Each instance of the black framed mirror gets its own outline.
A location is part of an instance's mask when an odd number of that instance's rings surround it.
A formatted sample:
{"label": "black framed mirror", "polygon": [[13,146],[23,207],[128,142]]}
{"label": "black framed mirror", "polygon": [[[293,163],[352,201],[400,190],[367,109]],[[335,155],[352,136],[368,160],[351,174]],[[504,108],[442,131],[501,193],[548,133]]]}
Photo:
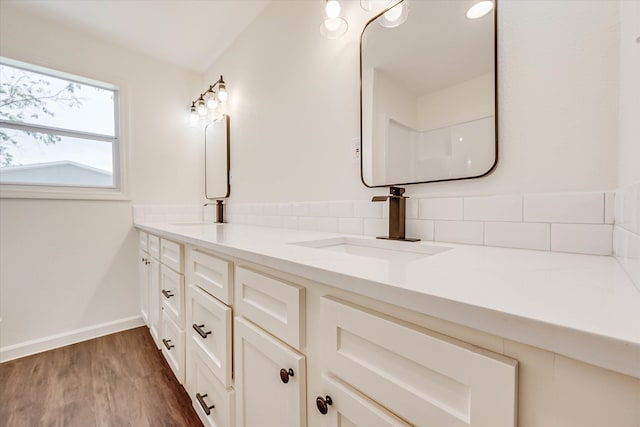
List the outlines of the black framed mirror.
{"label": "black framed mirror", "polygon": [[[497,112],[497,23],[496,2],[480,2],[476,0],[403,0],[370,20],[362,31],[360,48],[361,108],[361,179],[366,186],[375,187],[476,178],[488,175],[496,168],[498,157]],[[490,12],[473,20],[466,16],[470,8],[479,3],[489,4]]]}
{"label": "black framed mirror", "polygon": [[230,192],[229,172],[230,164],[230,148],[229,125],[230,120],[228,115],[223,115],[220,119],[210,122],[205,128],[205,197],[208,199],[217,199],[229,197]]}

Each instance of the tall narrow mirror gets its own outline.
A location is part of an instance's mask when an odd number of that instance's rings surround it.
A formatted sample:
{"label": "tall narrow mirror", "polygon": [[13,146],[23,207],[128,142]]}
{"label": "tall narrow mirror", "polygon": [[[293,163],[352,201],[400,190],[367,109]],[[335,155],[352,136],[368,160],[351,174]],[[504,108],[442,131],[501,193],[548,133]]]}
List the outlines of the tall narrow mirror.
{"label": "tall narrow mirror", "polygon": [[404,0],[370,21],[362,32],[361,41],[361,168],[363,184],[372,187],[474,178],[489,174],[497,164],[496,75],[496,14],[491,2],[481,2],[489,6],[490,12],[475,19],[467,18],[467,13],[479,0]]}
{"label": "tall narrow mirror", "polygon": [[208,199],[218,199],[228,197],[230,193],[229,174],[230,157],[229,152],[229,116],[225,115],[219,119],[208,124],[205,128],[205,197]]}

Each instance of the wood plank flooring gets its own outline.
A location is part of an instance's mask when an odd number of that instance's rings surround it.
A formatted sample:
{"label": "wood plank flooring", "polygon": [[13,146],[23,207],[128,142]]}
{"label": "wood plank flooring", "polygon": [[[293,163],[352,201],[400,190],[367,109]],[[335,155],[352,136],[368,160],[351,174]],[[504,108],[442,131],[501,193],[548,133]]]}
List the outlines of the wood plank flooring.
{"label": "wood plank flooring", "polygon": [[12,427],[57,426],[71,427],[112,426],[116,427],[171,426],[202,426],[185,391],[176,379],[161,353],[155,346],[146,327],[141,327],[0,364],[0,426]]}

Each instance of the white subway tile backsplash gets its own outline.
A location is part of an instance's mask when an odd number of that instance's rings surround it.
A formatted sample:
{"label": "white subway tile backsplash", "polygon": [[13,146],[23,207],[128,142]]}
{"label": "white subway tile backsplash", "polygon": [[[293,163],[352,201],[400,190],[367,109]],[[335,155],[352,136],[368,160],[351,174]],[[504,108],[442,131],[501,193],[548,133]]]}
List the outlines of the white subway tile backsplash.
{"label": "white subway tile backsplash", "polygon": [[367,200],[365,201],[354,201],[354,217],[359,218],[383,218],[383,204],[378,202],[372,202]]}
{"label": "white subway tile backsplash", "polygon": [[593,193],[560,193],[538,194],[530,194],[524,195],[524,222],[576,223],[577,224],[604,224],[604,193],[600,192]]}
{"label": "white subway tile backsplash", "polygon": [[449,220],[463,220],[463,198],[428,198],[419,200],[419,218],[422,219]]}
{"label": "white subway tile backsplash", "polygon": [[330,201],[329,204],[329,212],[328,216],[332,217],[345,218],[349,218],[354,216],[354,205],[352,201]]}
{"label": "white subway tile backsplash", "polygon": [[466,221],[435,221],[434,228],[434,240],[438,241],[449,242],[472,244],[482,245],[484,240],[484,225],[482,222]]}
{"label": "white subway tile backsplash", "polygon": [[505,195],[507,196],[475,197],[464,198],[464,220],[489,221],[504,221],[521,222],[523,219],[523,200],[522,196],[516,195]]}
{"label": "white subway tile backsplash", "polygon": [[309,202],[309,216],[314,217],[329,217],[329,202]]}
{"label": "white subway tile backsplash", "polygon": [[266,221],[265,225],[269,227],[278,228],[283,228],[284,226],[284,221],[282,216],[276,215],[270,215],[272,216],[267,216],[265,217]]}
{"label": "white subway tile backsplash", "polygon": [[266,203],[262,205],[262,214],[266,216],[273,216],[278,215],[278,204],[276,203]]}
{"label": "white subway tile backsplash", "polygon": [[309,216],[309,203],[299,202],[296,202],[292,203],[292,215],[299,217],[305,217]]}
{"label": "white subway tile backsplash", "polygon": [[383,236],[387,235],[388,231],[388,220],[384,219],[370,218],[364,218],[364,230],[363,234],[369,236],[375,236],[373,237]]}
{"label": "white subway tile backsplash", "polygon": [[488,246],[493,246],[541,250],[550,250],[551,232],[551,225],[543,223],[494,222],[486,222],[484,230],[484,244]]}
{"label": "white subway tile backsplash", "polygon": [[298,217],[290,216],[284,216],[283,219],[283,227],[289,229],[298,229],[299,227],[299,219]]}
{"label": "white subway tile backsplash", "polygon": [[406,237],[411,238],[419,238],[422,240],[434,240],[434,221],[430,220],[408,219],[406,222]]}
{"label": "white subway tile backsplash", "polygon": [[[563,193],[516,195],[503,195],[480,197],[408,198],[406,213],[406,236],[420,239],[483,245],[595,254],[610,254],[612,249],[613,223],[618,229],[615,252],[620,262],[632,269],[638,270],[638,256],[640,248],[627,243],[640,241],[640,183],[614,192]],[[363,234],[376,237],[388,235],[388,202],[372,202],[368,200],[342,200],[336,201],[261,203],[226,203],[226,221],[232,223],[315,231],[339,232],[349,234]],[[134,205],[133,210],[134,220],[141,222],[193,222],[202,220],[211,221],[215,220],[215,207],[198,205]]]}
{"label": "white subway tile backsplash", "polygon": [[363,234],[364,228],[364,220],[361,218],[338,218],[338,232],[348,234]]}
{"label": "white subway tile backsplash", "polygon": [[299,217],[298,220],[298,227],[300,230],[317,231],[318,229],[318,222],[317,224],[318,219],[314,217]]}
{"label": "white subway tile backsplash", "polygon": [[406,219],[418,219],[418,214],[419,206],[418,199],[417,199],[410,198],[406,200]]}
{"label": "white subway tile backsplash", "polygon": [[615,191],[606,191],[605,194],[604,218],[604,224],[614,224],[615,220]]}
{"label": "white subway tile backsplash", "polygon": [[289,216],[293,215],[293,211],[292,204],[290,203],[278,203],[277,208],[277,214],[281,216]]}
{"label": "white subway tile backsplash", "polygon": [[317,230],[327,232],[338,232],[338,218],[330,217],[321,217],[317,219]]}
{"label": "white subway tile backsplash", "polygon": [[612,251],[612,240],[613,226],[606,224],[594,225],[596,224],[551,224],[551,251],[577,253],[597,255],[611,255]]}

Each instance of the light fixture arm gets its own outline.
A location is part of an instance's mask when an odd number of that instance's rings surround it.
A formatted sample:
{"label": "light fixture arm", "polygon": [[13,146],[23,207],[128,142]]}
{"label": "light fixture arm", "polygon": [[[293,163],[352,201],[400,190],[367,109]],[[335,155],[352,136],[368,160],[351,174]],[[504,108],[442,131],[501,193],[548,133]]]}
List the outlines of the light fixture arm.
{"label": "light fixture arm", "polygon": [[194,104],[201,100],[204,100],[204,96],[208,94],[209,93],[214,93],[214,89],[221,86],[226,88],[226,82],[225,84],[222,74],[219,79],[213,84],[208,86],[210,87],[205,91],[206,92],[201,93],[199,97],[194,101],[191,103]]}

